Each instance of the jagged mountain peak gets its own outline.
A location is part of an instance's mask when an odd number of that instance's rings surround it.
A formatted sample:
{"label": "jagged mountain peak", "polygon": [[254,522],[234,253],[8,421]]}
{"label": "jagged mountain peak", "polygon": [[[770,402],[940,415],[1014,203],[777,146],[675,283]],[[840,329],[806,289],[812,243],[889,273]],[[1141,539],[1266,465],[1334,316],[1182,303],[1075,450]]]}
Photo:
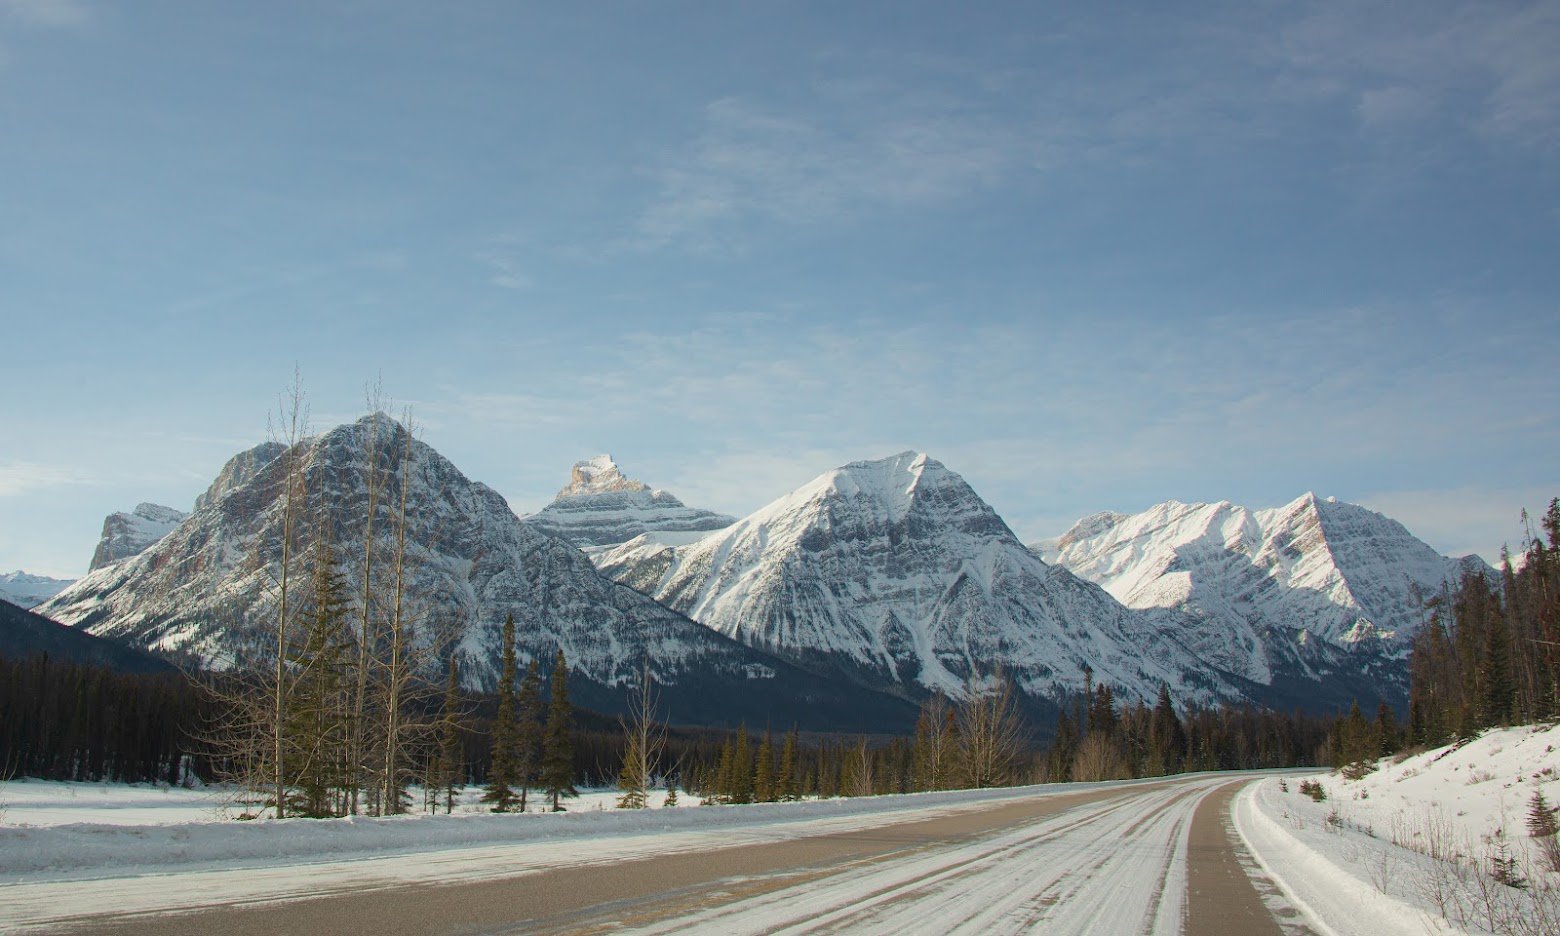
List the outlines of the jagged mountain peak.
{"label": "jagged mountain peak", "polygon": [[165,536],[188,516],[184,511],[144,501],[129,512],[117,512],[105,518],[100,539],[89,565],[89,572],[138,554],[151,546]]}
{"label": "jagged mountain peak", "polygon": [[729,526],[736,518],[699,508],[689,507],[672,494],[626,477],[610,455],[599,455],[575,463],[571,470],[571,480],[546,508],[524,519],[532,527],[583,549],[618,545],[645,534],[670,534],[677,538],[689,533],[705,532]]}
{"label": "jagged mountain peak", "polygon": [[559,499],[619,491],[638,492],[649,490],[648,486],[637,480],[626,478],[610,454],[602,454],[577,462],[572,466],[570,483],[557,493]]}

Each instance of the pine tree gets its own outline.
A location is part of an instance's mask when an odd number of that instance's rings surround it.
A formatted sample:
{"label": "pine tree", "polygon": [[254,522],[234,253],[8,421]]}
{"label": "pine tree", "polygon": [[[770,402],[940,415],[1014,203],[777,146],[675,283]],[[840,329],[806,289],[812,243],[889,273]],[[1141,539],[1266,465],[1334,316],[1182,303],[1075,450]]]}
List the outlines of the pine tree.
{"label": "pine tree", "polygon": [[753,763],[748,733],[744,722],[740,725],[733,749],[729,782],[730,802],[740,804],[751,803],[753,799],[753,782],[754,778]]}
{"label": "pine tree", "polygon": [[291,782],[298,788],[299,800],[291,810],[306,817],[320,818],[344,814],[344,802],[337,795],[349,785],[346,657],[350,648],[347,624],[350,611],[333,551],[322,536],[315,546],[312,604],[306,613],[303,639],[291,655],[288,663],[294,674],[293,690],[288,700],[287,731]]}
{"label": "pine tree", "polygon": [[774,754],[771,732],[767,729],[757,751],[754,780],[754,801],[759,802],[774,802],[778,800],[774,775]]}
{"label": "pine tree", "polygon": [[733,777],[735,768],[733,740],[729,736],[723,743],[711,790],[713,795],[705,799],[706,803],[717,804],[725,804],[733,802],[734,781]]}
{"label": "pine tree", "polygon": [[1395,714],[1390,706],[1383,700],[1379,705],[1375,721],[1376,754],[1381,757],[1388,757],[1396,753],[1402,743]]}
{"label": "pine tree", "polygon": [[553,670],[549,682],[550,697],[547,720],[544,731],[541,770],[541,784],[551,801],[551,809],[555,812],[564,811],[560,798],[579,796],[573,785],[573,768],[574,750],[572,706],[569,701],[567,683],[568,670],[564,654],[561,648],[556,652]]}
{"label": "pine tree", "polygon": [[510,812],[516,801],[511,785],[520,779],[517,766],[518,744],[515,716],[515,693],[514,687],[516,675],[515,628],[513,614],[506,616],[502,640],[502,665],[498,691],[498,711],[492,737],[492,750],[488,789],[481,801],[493,804],[492,811],[496,813]]}
{"label": "pine tree", "polygon": [[528,663],[525,677],[521,682],[517,699],[514,734],[515,740],[515,781],[519,786],[519,811],[526,812],[529,790],[538,782],[542,759],[543,724],[542,683],[538,660],[533,658]]}
{"label": "pine tree", "polygon": [[1527,828],[1530,836],[1535,840],[1544,856],[1549,870],[1553,872],[1560,872],[1560,822],[1557,822],[1555,809],[1549,806],[1541,791],[1535,790],[1530,800],[1527,821]]}
{"label": "pine tree", "polygon": [[[435,788],[443,791],[445,811],[447,815],[452,813],[456,795],[460,791],[464,765],[462,761],[459,702],[459,663],[457,657],[451,656],[439,730],[438,767]],[[438,805],[438,796],[436,792],[434,800],[435,812]]]}
{"label": "pine tree", "polygon": [[781,752],[780,771],[777,780],[777,790],[780,799],[784,801],[795,801],[802,798],[797,774],[798,768],[798,730],[794,724],[792,730],[786,734]]}

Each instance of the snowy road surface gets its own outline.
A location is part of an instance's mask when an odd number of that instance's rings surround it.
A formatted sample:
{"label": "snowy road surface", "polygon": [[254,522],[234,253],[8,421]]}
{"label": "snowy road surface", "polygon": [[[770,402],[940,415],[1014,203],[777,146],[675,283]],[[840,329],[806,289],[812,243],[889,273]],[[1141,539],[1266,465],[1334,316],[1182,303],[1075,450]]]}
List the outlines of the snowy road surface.
{"label": "snowy road surface", "polygon": [[[523,933],[953,933],[1160,934],[1217,932],[1220,936],[1308,933],[1272,892],[1261,898],[1248,877],[1227,819],[1230,796],[1245,780],[1202,775],[1161,782],[1015,791],[1010,795],[940,796],[926,801],[897,796],[898,807],[832,816],[802,809],[748,807],[749,821],[724,827],[647,831],[642,821],[614,833],[610,824],[586,834],[347,859],[283,861],[217,870],[102,870],[72,880],[33,875],[0,886],[0,930],[148,933],[518,934]],[[711,816],[721,810],[685,810]]]}

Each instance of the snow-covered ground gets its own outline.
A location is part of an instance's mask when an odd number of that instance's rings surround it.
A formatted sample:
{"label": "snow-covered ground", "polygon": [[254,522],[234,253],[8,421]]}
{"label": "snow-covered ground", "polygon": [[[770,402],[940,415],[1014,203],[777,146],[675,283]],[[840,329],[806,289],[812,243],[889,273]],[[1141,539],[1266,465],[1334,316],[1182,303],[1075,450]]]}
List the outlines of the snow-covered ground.
{"label": "snow-covered ground", "polygon": [[[888,821],[952,815],[1009,800],[1144,783],[1086,784],[696,809],[697,799],[683,792],[679,808],[662,808],[661,793],[652,796],[652,810],[616,811],[613,791],[588,791],[560,815],[492,816],[469,791],[451,816],[415,815],[382,819],[234,821],[243,808],[221,792],[13,780],[0,788],[0,932],[109,906],[118,912],[151,911],[229,900],[282,900],[418,881],[475,881],[550,868],[685,853],[879,827]],[[1560,726],[1496,730],[1464,743],[1381,764],[1359,780],[1329,772],[1257,779],[1234,800],[1233,829],[1253,855],[1252,873],[1278,916],[1297,910],[1318,936],[1468,933],[1560,934],[1560,879],[1526,829],[1533,792],[1560,806]],[[1056,851],[1059,833],[1076,825],[1080,840],[1065,846],[1069,855],[1121,837],[1105,827],[1146,828],[1134,818],[1161,814],[1152,793],[1130,811],[1110,805],[1056,819],[1057,827],[1013,828],[1011,835],[883,867],[848,870],[819,891],[820,913],[858,913],[870,895],[903,890],[883,876],[904,873],[906,881],[939,881],[936,891],[957,896],[969,886],[990,889],[991,906],[1006,905],[1056,876],[1042,891],[1080,880]],[[1102,852],[1097,866],[1118,891],[1165,893],[1165,903],[1146,912],[1153,932],[1175,932],[1186,863],[1183,826],[1170,823],[1152,848]],[[1179,816],[1231,775],[1184,778],[1196,792]],[[747,909],[771,915],[794,910],[789,901],[760,900]],[[697,923],[714,933],[729,925],[731,916],[714,912]],[[1093,884],[1078,889],[1068,913],[1080,914]],[[1302,782],[1320,784],[1326,796],[1318,800],[1300,791]],[[1518,888],[1494,879],[1497,862],[1503,863]],[[885,914],[930,912],[884,904]],[[954,916],[965,911],[932,902]]]}
{"label": "snow-covered ground", "polygon": [[[193,823],[227,823],[245,813],[249,808],[230,791],[220,788],[185,789],[158,785],[132,785],[25,780],[0,783],[0,830],[9,827],[45,828],[77,824],[120,826],[159,826]],[[568,812],[597,812],[616,808],[617,790],[584,790],[579,797],[564,801]],[[458,794],[454,814],[468,816],[488,814],[489,808],[480,802],[483,790],[473,787]],[[678,791],[679,805],[700,805],[703,801],[694,794]],[[533,791],[529,800],[529,812],[545,811],[539,795]],[[652,791],[649,804],[656,809],[664,805],[665,791]],[[416,814],[387,821],[404,822],[416,818]],[[416,803],[422,803],[421,791],[414,791]],[[7,866],[0,855],[0,872]]]}
{"label": "snow-covered ground", "polygon": [[[1560,805],[1560,727],[1542,725],[1490,731],[1468,742],[1421,753],[1398,762],[1384,758],[1373,773],[1353,780],[1333,771],[1302,779],[1320,784],[1326,798],[1318,800],[1300,791],[1301,778],[1269,779],[1249,786],[1236,801],[1234,823],[1261,866],[1293,903],[1307,912],[1318,932],[1380,936],[1452,932],[1560,934],[1560,873],[1550,869],[1539,844],[1527,834],[1528,803],[1538,790],[1552,808]],[[1493,876],[1499,862],[1509,868],[1508,879],[1519,887],[1501,883]]]}
{"label": "snow-covered ground", "polygon": [[[18,816],[65,818],[59,791],[68,800],[70,786],[14,782],[0,786],[0,796],[18,804],[0,827],[0,933],[101,912],[129,913],[164,911],[221,903],[231,905],[321,896],[419,882],[462,883],[553,869],[782,841],[880,827],[887,813],[906,820],[932,818],[987,808],[996,801],[1036,796],[1034,787],[709,808],[680,807],[627,811],[612,810],[610,793],[572,802],[570,812],[554,815],[495,815],[473,811],[447,816],[411,816],[383,819],[240,821],[216,818],[217,802],[169,790],[170,806],[157,811],[157,790],[92,793],[77,789],[81,822],[49,825],[16,825]],[[165,821],[117,826],[94,820],[119,813],[116,802],[124,809],[141,809]],[[1096,788],[1100,784],[1068,784],[1045,788],[1044,793]]]}

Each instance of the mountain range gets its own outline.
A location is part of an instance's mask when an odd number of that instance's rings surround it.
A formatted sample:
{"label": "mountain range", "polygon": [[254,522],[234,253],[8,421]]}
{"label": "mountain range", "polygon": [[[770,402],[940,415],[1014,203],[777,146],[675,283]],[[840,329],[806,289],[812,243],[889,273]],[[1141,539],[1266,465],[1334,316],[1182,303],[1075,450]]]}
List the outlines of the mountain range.
{"label": "mountain range", "polygon": [[62,579],[41,575],[31,574],[21,570],[8,573],[0,573],[0,599],[23,608],[31,608],[51,597],[70,585],[75,579]]}
{"label": "mountain range", "polygon": [[142,648],[212,666],[231,665],[271,606],[286,464],[298,464],[314,511],[305,540],[329,530],[346,581],[361,581],[370,470],[384,473],[389,487],[376,514],[377,550],[404,485],[413,552],[407,589],[427,626],[456,624],[467,685],[491,688],[497,676],[499,632],[506,615],[516,619],[521,657],[546,660],[560,646],[572,664],[582,703],[618,711],[634,669],[648,657],[677,719],[712,724],[761,721],[840,730],[888,730],[908,724],[915,702],[936,690],[956,697],[999,671],[1012,678],[1033,712],[1054,711],[1092,682],[1110,684],[1119,698],[1152,701],[1163,683],[1185,704],[1250,703],[1323,709],[1406,699],[1406,641],[1418,624],[1419,598],[1468,571],[1488,571],[1480,560],[1441,557],[1393,520],[1356,506],[1306,495],[1279,509],[1167,503],[1136,515],[1096,514],[1056,539],[1026,547],[962,477],[922,452],[843,465],[739,520],[696,508],[625,475],[607,455],[576,463],[568,486],[540,513],[519,519],[496,492],[473,480],[387,417],[374,415],[287,448],[271,442],[234,456],[190,514],[142,551],[96,569],[37,609],[58,620]]}
{"label": "mountain range", "polygon": [[520,658],[549,661],[556,647],[565,650],[578,702],[607,711],[622,709],[631,677],[647,658],[672,718],[708,724],[771,723],[858,730],[909,726],[914,710],[904,702],[820,677],[722,636],[601,575],[579,550],[520,521],[497,491],[466,478],[454,465],[385,416],[370,416],[264,457],[264,450],[241,454],[219,477],[192,514],[147,550],[90,573],[37,609],[49,618],[136,646],[220,669],[245,652],[274,606],[288,477],[300,475],[306,496],[297,555],[307,554],[316,536],[330,535],[345,582],[361,582],[368,512],[368,472],[377,469],[386,480],[375,516],[374,546],[384,570],[387,532],[404,491],[411,543],[405,586],[426,640],[441,626],[458,634],[454,646],[469,687],[491,689],[497,681],[504,618],[514,616]]}

